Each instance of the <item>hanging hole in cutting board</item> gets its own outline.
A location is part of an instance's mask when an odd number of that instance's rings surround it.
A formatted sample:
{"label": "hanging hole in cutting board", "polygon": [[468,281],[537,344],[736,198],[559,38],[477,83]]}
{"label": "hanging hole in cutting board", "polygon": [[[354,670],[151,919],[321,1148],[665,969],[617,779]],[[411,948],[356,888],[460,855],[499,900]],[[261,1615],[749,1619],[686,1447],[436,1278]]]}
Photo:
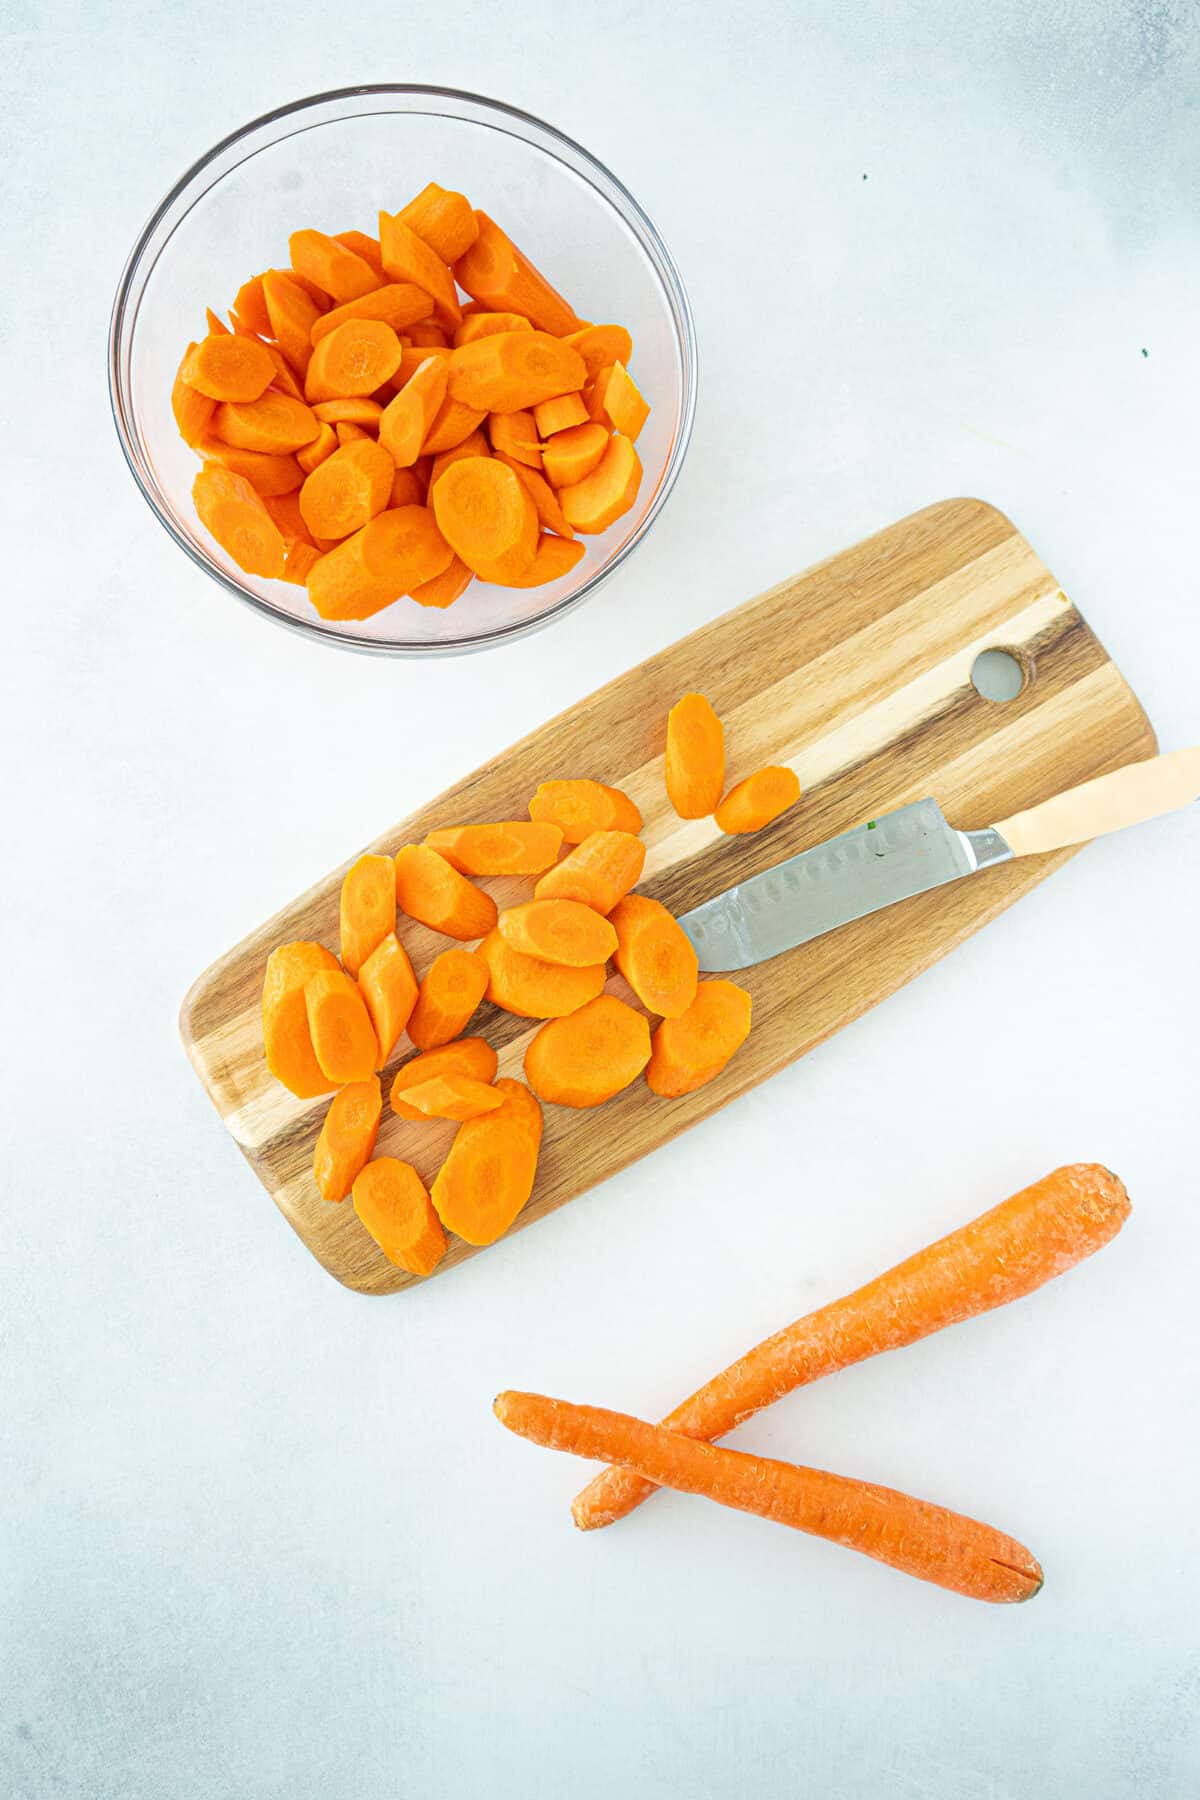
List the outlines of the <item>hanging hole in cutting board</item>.
{"label": "hanging hole in cutting board", "polygon": [[971,682],[976,691],[985,699],[999,703],[1011,701],[1019,695],[1026,683],[1027,671],[1022,661],[1010,652],[1002,649],[988,649],[979,654],[972,665]]}

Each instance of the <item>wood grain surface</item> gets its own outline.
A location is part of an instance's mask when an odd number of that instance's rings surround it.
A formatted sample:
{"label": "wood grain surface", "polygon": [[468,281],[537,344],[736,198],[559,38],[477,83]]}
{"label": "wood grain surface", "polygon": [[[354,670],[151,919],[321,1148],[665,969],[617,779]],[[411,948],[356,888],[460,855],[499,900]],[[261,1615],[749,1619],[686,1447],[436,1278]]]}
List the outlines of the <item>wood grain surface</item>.
{"label": "wood grain surface", "polygon": [[[381,836],[369,849],[392,853],[438,825],[521,817],[539,780],[585,774],[626,788],[643,811],[648,857],[641,888],[680,913],[743,878],[881,812],[932,794],[955,826],[980,827],[1089,777],[1155,753],[1155,736],[1133,693],[1055,579],[1010,521],[984,502],[961,498],[929,507],[701,628],[563,714]],[[682,1100],[659,1100],[640,1081],[605,1107],[581,1113],[549,1105],[536,1189],[514,1228],[521,1229],[665,1142],[801,1055],[938,960],[1073,854],[1068,850],[999,867],[849,925],[736,977],[754,997],[751,1038],[715,1082]],[[393,1293],[414,1279],[387,1263],[351,1207],[322,1202],[311,1179],[312,1150],[328,1100],[298,1101],[268,1075],[262,1056],[259,1004],[265,959],[276,943],[303,937],[337,947],[339,868],[207,969],[185,998],[180,1026],[189,1057],[226,1125],[278,1207],[324,1267],[361,1293]],[[764,833],[724,839],[710,820],[680,822],[667,804],[661,770],[666,710],[687,689],[706,692],[725,722],[731,781],[767,761],[792,763],[805,789],[801,803]],[[402,1122],[386,1107],[377,1150],[409,1159],[431,1183],[455,1128]],[[983,648],[1008,648],[1026,671],[1022,693],[1005,704],[980,698],[969,675]],[[524,1048],[538,1026],[484,1005],[471,1028],[496,1043],[502,1073],[519,1074]],[[419,975],[447,941],[402,918],[400,929]],[[501,906],[530,895],[530,881],[485,881]],[[476,1252],[455,1238],[437,1274]],[[386,1100],[391,1070],[412,1051],[405,1038],[384,1079]],[[610,990],[633,998],[615,975]]]}

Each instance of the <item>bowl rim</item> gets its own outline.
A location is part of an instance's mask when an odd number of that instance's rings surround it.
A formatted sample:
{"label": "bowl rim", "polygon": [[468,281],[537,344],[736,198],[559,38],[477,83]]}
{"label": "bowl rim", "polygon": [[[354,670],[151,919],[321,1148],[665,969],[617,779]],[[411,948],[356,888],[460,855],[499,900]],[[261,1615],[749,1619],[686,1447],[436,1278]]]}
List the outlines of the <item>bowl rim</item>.
{"label": "bowl rim", "polygon": [[[690,443],[695,420],[698,358],[694,316],[678,266],[650,217],[631,191],[600,159],[559,128],[520,107],[472,91],[424,83],[374,83],[323,90],[269,110],[227,134],[188,166],[154,209],[124,262],[113,302],[108,331],[108,383],[110,407],[123,456],[138,489],[155,517],[192,563],[247,606],[301,636],[361,653],[415,658],[473,653],[512,641],[548,626],[591,596],[638,547],[661,512],[676,483]],[[681,369],[679,420],[663,470],[648,510],[633,535],[580,586],[541,613],[477,634],[431,642],[383,640],[329,627],[328,622],[303,619],[246,588],[191,542],[142,477],[136,446],[137,440],[121,379],[121,349],[132,344],[142,292],[130,312],[134,286],[158,228],[177,201],[217,158],[265,127],[317,107],[355,99],[399,95],[460,103],[494,112],[500,122],[485,122],[500,130],[504,119],[520,122],[550,142],[530,145],[553,157],[558,144],[580,162],[602,198],[613,201],[605,186],[615,191],[641,246],[667,294]],[[142,288],[165,248],[164,243],[146,268]],[[560,156],[577,176],[582,170]]]}

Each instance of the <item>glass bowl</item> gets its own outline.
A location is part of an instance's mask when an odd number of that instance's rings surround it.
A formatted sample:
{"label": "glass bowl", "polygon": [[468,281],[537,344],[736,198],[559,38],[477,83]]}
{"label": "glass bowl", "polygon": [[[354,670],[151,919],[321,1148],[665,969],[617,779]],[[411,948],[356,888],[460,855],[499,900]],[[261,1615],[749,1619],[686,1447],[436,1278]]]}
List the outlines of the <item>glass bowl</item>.
{"label": "glass bowl", "polygon": [[[423,85],[379,85],[320,94],[272,112],[227,137],[185,173],[156,210],[135,246],[119,283],[110,330],[110,393],[121,446],[141,492],[175,542],[224,588],[271,618],[324,640],[363,650],[415,655],[482,648],[541,626],[583,601],[633,551],[660,512],[681,468],[693,424],[696,371],[695,331],[681,278],[654,225],[627,189],[588,152],[546,123],[494,100]],[[190,499],[198,461],[178,435],[169,402],[173,378],[186,344],[202,333],[204,306],[225,309],[249,274],[286,263],[288,234],[299,228],[376,230],[378,208],[397,209],[430,180],[464,192],[505,229],[589,321],[625,323],[635,340],[632,371],[652,410],[637,443],[645,474],[635,507],[602,535],[586,538],[587,554],[568,577],[540,589],[505,589],[476,582],[444,612],[402,599],[365,622],[322,622],[302,588],[243,574],[201,528]]]}

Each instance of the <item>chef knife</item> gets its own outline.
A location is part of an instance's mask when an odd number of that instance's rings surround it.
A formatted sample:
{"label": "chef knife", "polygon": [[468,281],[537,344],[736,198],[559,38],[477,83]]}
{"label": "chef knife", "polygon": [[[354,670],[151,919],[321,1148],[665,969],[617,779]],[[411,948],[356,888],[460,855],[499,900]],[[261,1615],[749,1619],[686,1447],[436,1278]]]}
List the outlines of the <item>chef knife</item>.
{"label": "chef knife", "polygon": [[679,921],[697,952],[701,971],[733,971],[762,962],[838,927],[912,897],[1018,857],[1043,853],[1083,842],[1173,810],[1200,798],[1200,750],[1198,746],[1127,765],[979,830],[957,830],[947,822],[936,800],[929,797],[878,817],[745,880],[682,916]]}

